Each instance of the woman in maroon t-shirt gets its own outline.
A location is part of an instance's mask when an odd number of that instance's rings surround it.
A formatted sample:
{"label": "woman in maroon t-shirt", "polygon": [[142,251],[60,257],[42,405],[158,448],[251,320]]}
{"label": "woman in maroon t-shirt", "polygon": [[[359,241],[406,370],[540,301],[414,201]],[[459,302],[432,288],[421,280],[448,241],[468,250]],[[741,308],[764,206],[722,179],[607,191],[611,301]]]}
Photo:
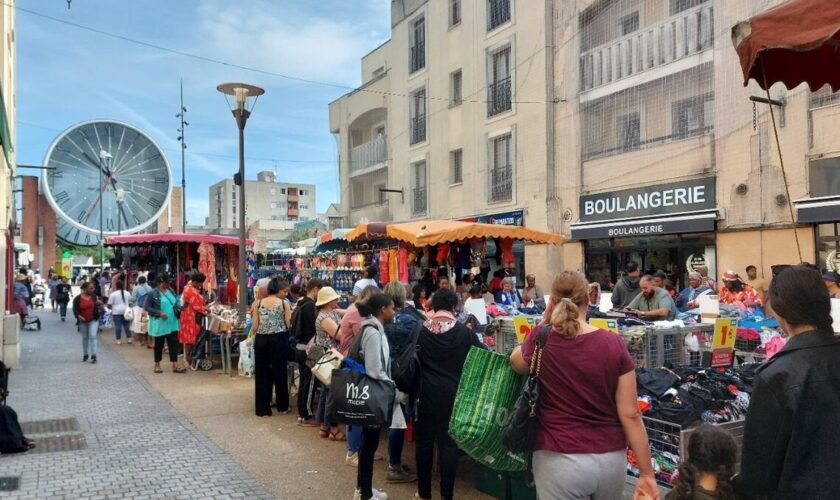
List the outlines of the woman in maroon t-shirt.
{"label": "woman in maroon t-shirt", "polygon": [[[638,409],[634,364],[620,336],[591,326],[585,320],[588,303],[588,284],[580,274],[566,271],[554,278],[551,298],[546,315],[550,322],[538,328],[550,328],[542,357],[539,375],[540,387],[537,434],[533,457],[533,471],[539,497],[555,499],[590,498],[594,500],[610,500],[622,497],[626,471],[626,450],[628,441],[637,458],[641,475],[633,498],[641,498],[642,493],[653,499],[660,498],[651,464],[647,435]],[[516,372],[526,375],[536,346],[537,328],[511,356],[511,365]]]}

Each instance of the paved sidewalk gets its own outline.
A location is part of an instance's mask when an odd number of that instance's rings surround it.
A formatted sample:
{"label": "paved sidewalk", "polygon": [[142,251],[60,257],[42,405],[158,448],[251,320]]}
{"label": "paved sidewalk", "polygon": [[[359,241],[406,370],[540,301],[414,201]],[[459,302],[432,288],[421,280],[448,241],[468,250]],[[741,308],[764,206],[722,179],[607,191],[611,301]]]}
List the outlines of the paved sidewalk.
{"label": "paved sidewalk", "polygon": [[[16,410],[28,434],[40,443],[35,450],[22,454],[0,456],[0,477],[20,477],[19,490],[0,493],[0,498],[111,499],[274,498],[227,454],[209,440],[152,388],[139,373],[115,353],[109,342],[100,342],[99,363],[82,363],[81,339],[70,322],[60,323],[57,315],[47,310],[38,310],[44,329],[39,332],[21,332],[23,343],[23,368],[11,373],[8,404]],[[77,451],[50,451],[81,446]],[[39,425],[33,421],[60,420]]]}

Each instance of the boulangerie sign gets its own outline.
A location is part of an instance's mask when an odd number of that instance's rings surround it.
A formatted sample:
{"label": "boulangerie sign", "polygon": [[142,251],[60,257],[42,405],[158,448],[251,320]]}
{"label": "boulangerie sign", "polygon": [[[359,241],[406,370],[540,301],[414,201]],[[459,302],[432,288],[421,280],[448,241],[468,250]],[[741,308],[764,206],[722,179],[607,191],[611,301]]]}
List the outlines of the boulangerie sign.
{"label": "boulangerie sign", "polygon": [[589,195],[580,197],[580,222],[589,222],[654,216],[710,210],[716,208],[715,177],[708,177],[699,179]]}

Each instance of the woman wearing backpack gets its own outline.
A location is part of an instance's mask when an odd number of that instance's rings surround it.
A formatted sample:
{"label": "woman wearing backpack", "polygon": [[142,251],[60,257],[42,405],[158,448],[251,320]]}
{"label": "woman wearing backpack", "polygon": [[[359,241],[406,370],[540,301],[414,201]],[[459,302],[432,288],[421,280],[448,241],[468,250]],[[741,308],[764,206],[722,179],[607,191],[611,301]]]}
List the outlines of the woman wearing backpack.
{"label": "woman wearing backpack", "polygon": [[125,289],[125,282],[122,280],[116,280],[115,289],[110,295],[107,304],[112,314],[114,325],[116,342],[119,346],[121,343],[121,331],[125,331],[128,343],[131,344],[132,342],[131,332],[129,328],[129,323],[124,316],[130,305],[130,294],[126,294]]}
{"label": "woman wearing backpack", "polygon": [[158,276],[158,286],[152,292],[147,295],[145,302],[145,309],[149,316],[148,335],[154,338],[154,373],[163,373],[160,364],[162,359],[164,344],[168,345],[169,357],[173,373],[185,373],[187,369],[178,367],[177,362],[179,347],[177,335],[180,327],[176,312],[178,300],[170,288],[170,278],[165,272]]}

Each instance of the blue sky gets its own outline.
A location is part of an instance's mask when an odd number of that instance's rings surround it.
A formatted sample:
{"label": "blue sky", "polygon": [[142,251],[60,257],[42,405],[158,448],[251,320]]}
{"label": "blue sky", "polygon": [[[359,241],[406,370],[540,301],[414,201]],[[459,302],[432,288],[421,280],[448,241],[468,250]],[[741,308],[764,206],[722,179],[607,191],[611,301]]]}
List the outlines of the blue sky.
{"label": "blue sky", "polygon": [[[214,89],[219,82],[242,81],[266,88],[246,128],[246,177],[252,180],[258,171],[277,169],[280,180],[316,183],[318,212],[339,199],[335,140],[328,130],[328,103],[348,90],[304,83],[193,59],[111,38],[20,11],[17,15],[17,159],[20,164],[41,164],[49,144],[64,129],[85,119],[108,118],[125,121],[149,133],[164,149],[178,186],[181,182],[178,134],[179,78],[183,78],[187,116],[187,216],[190,224],[203,224],[208,210],[208,186],[232,175],[237,167],[237,136],[235,123],[222,96]],[[20,7],[78,24],[186,52],[277,73],[353,87],[360,84],[360,58],[388,38],[390,26],[390,0],[273,0],[145,0],[141,1],[73,0],[69,11],[64,0],[30,0],[17,2]]]}

